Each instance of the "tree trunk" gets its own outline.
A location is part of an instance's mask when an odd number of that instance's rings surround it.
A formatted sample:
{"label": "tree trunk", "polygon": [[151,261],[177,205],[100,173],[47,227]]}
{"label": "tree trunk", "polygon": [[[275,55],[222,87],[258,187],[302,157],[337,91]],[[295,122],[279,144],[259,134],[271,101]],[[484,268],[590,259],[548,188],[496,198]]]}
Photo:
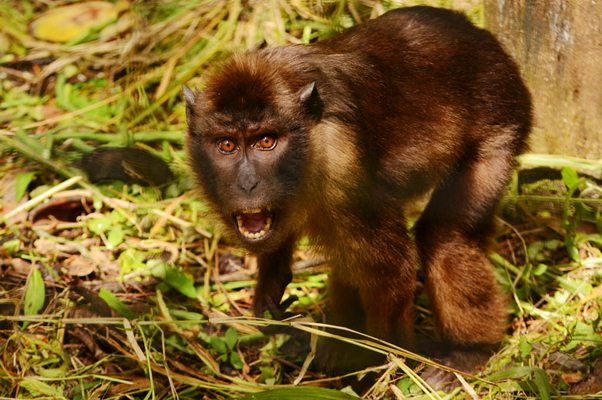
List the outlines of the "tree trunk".
{"label": "tree trunk", "polygon": [[519,64],[533,97],[535,113],[535,124],[531,138],[531,148],[532,152],[554,153],[594,159],[602,159],[602,0],[484,0],[485,26],[496,35]]}

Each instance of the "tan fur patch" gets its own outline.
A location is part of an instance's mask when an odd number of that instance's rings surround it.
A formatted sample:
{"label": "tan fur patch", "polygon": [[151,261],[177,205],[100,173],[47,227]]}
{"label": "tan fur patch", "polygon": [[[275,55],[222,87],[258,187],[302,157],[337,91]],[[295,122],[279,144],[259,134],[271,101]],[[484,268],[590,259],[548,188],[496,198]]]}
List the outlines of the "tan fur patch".
{"label": "tan fur patch", "polygon": [[357,146],[355,142],[354,132],[349,127],[330,121],[323,121],[310,132],[310,146],[314,162],[312,163],[317,184],[323,191],[326,203],[333,207],[345,200],[346,189],[353,187],[357,184],[362,172],[358,161],[359,157]]}

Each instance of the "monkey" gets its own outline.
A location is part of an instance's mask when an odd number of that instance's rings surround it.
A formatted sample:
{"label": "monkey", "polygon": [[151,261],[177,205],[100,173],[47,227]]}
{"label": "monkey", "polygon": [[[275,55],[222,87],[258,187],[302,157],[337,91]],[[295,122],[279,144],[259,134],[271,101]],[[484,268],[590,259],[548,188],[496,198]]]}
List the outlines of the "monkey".
{"label": "monkey", "polygon": [[[495,230],[495,210],[515,167],[515,156],[526,150],[532,117],[531,99],[517,66],[491,33],[474,25],[461,13],[443,9],[420,6],[393,10],[322,41],[306,45],[291,45],[261,49],[233,56],[210,72],[202,91],[183,88],[188,129],[187,146],[191,168],[201,192],[228,233],[258,257],[258,274],[252,309],[256,316],[282,316],[281,298],[292,277],[290,264],[296,241],[304,235],[329,261],[326,323],[347,327],[410,349],[416,348],[413,303],[417,286],[417,267],[424,269],[426,290],[434,316],[440,362],[460,370],[474,371],[485,363],[505,335],[508,324],[507,299],[497,283],[487,256]],[[320,369],[329,373],[345,372],[376,363],[379,359],[336,340],[326,339],[319,342],[317,357]],[[405,212],[421,196],[431,196],[411,230]],[[442,385],[450,374],[433,368],[423,373],[432,385]]]}

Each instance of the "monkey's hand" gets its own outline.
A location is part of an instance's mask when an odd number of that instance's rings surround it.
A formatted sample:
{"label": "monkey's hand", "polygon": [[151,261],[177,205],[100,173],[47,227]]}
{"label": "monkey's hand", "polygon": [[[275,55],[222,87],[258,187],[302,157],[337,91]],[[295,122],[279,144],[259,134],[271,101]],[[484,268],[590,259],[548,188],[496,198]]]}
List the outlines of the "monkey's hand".
{"label": "monkey's hand", "polygon": [[[273,296],[256,296],[254,302],[254,308],[255,316],[258,317],[279,320],[283,320],[294,316],[295,314],[287,311],[288,307],[294,302],[298,300],[297,296],[291,295],[282,302],[278,303],[279,299],[275,300]],[[261,328],[261,331],[266,334],[286,333],[291,334],[293,330],[289,327],[275,325],[271,325]]]}
{"label": "monkey's hand", "polygon": [[298,300],[298,296],[292,295],[280,303],[272,296],[256,296],[254,302],[253,309],[254,307],[254,313],[256,317],[272,319],[278,320],[282,320],[293,316],[294,314],[286,311],[292,303]]}

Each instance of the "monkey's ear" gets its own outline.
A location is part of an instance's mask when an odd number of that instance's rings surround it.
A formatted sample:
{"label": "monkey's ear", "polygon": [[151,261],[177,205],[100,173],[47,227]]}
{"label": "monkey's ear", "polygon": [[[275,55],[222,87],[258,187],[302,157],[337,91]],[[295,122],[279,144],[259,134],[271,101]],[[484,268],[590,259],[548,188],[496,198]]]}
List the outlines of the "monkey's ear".
{"label": "monkey's ear", "polygon": [[192,125],[192,120],[195,113],[195,106],[197,101],[197,97],[193,91],[187,86],[183,86],[183,95],[185,99],[186,105],[186,120],[189,127]]}
{"label": "monkey's ear", "polygon": [[187,86],[185,84],[183,87],[183,93],[186,103],[187,107],[191,107],[195,105],[196,100],[194,92]]}
{"label": "monkey's ear", "polygon": [[304,108],[307,112],[313,119],[318,120],[321,118],[323,108],[323,104],[318,91],[317,86],[315,81],[303,87],[299,93],[299,99]]}

